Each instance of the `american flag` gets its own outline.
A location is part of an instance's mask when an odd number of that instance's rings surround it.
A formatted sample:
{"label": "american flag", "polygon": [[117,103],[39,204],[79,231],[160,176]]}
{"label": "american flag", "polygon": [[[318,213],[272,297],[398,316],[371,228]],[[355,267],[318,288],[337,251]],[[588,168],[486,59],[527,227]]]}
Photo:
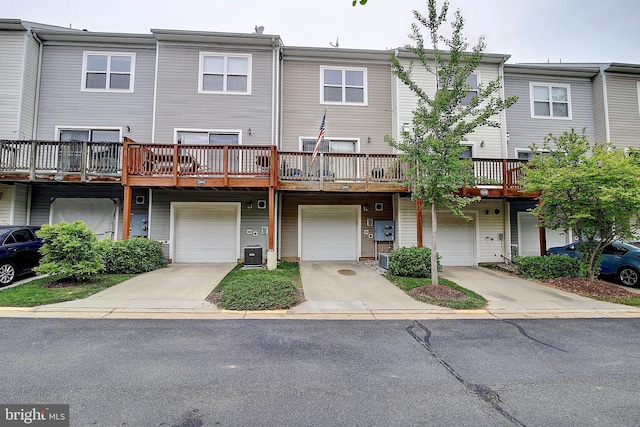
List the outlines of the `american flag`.
{"label": "american flag", "polygon": [[324,137],[325,126],[326,112],[325,110],[325,112],[320,126],[319,133],[317,139],[316,145],[315,145],[311,161],[311,165],[312,167],[314,163],[320,149],[321,143]]}

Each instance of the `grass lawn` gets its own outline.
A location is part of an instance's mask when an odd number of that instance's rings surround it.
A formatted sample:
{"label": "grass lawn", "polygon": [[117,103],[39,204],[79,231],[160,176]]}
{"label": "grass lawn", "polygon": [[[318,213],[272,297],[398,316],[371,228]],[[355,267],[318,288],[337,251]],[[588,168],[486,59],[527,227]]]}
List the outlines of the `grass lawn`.
{"label": "grass lawn", "polygon": [[49,288],[45,286],[55,282],[60,277],[56,276],[50,276],[37,279],[9,288],[4,289],[0,288],[0,306],[11,307],[30,307],[68,301],[87,297],[136,276],[135,274],[111,274],[109,275],[101,275],[95,280],[88,283],[65,287],[57,287]]}
{"label": "grass lawn", "polygon": [[256,269],[243,269],[243,264],[238,265],[224,277],[207,299],[221,308],[236,310],[268,310],[289,308],[301,301],[302,282],[300,277],[299,266],[297,262],[281,262],[276,270]]}
{"label": "grass lawn", "polygon": [[483,297],[476,293],[460,286],[453,282],[446,279],[439,278],[439,285],[443,285],[459,292],[465,296],[460,299],[450,299],[445,296],[434,298],[435,297],[422,296],[411,291],[417,290],[422,287],[427,288],[431,285],[431,278],[412,278],[387,275],[387,279],[394,283],[400,288],[416,299],[426,303],[456,309],[480,309],[486,306],[487,302]]}

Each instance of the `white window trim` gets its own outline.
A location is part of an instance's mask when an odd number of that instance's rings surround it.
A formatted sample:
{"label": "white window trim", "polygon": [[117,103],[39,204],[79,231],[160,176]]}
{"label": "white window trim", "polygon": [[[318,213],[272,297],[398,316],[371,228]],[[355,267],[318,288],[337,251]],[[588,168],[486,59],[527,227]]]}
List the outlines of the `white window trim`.
{"label": "white window trim", "polygon": [[115,131],[119,131],[119,140],[122,141],[123,127],[107,126],[55,126],[55,130],[54,141],[60,141],[60,131],[67,130],[98,130]]}
{"label": "white window trim", "polygon": [[463,141],[458,144],[465,147],[470,147],[471,149],[471,158],[475,158],[477,155],[477,144],[476,142],[468,141]]}
{"label": "white window trim", "polygon": [[[340,137],[327,137],[326,135],[324,139],[331,141],[351,141],[355,142],[355,150],[353,154],[360,154],[360,146],[361,140],[360,138]],[[317,136],[313,137],[309,136],[300,136],[299,139],[299,152],[303,152],[303,140],[310,140],[317,141]]]}
{"label": "white window trim", "polygon": [[243,139],[243,129],[215,129],[193,128],[174,128],[174,134],[173,138],[174,144],[178,144],[178,132],[192,132],[196,133],[198,132],[203,133],[205,132],[210,133],[229,133],[227,134],[236,133],[239,135],[238,141],[238,145],[242,145]]}
{"label": "white window trim", "polygon": [[[81,84],[81,92],[124,93],[134,93],[135,73],[136,53],[134,52],[89,51],[83,51],[83,60]],[[112,56],[128,56],[131,58],[130,79],[130,85],[129,89],[115,89],[107,88],[103,89],[93,88],[87,88],[86,85],[87,63],[87,55],[99,55],[111,57]],[[109,71],[107,74],[107,83],[109,80]]]}
{"label": "white window trim", "polygon": [[526,148],[515,148],[515,159],[520,161],[519,157],[519,153],[531,153],[548,154],[551,152],[547,150],[538,150],[534,152],[533,150]]}
{"label": "white window trim", "polygon": [[[319,94],[320,104],[331,105],[365,106],[368,106],[368,81],[367,68],[348,67],[332,66],[320,66],[320,85]],[[333,101],[324,101],[324,71],[326,70],[354,71],[363,71],[363,102],[347,102],[345,93],[346,81],[342,84],[343,94],[343,101],[339,102]]]}
{"label": "white window trim", "polygon": [[[200,52],[199,59],[198,91],[198,93],[209,94],[216,94],[235,95],[242,96],[251,95],[252,85],[252,55],[250,54],[226,52],[227,53],[215,52],[206,52]],[[203,82],[204,70],[203,72],[204,58],[207,56],[214,56],[226,58],[231,57],[238,57],[247,58],[248,61],[247,66],[247,92],[242,92],[230,91],[224,90],[220,91],[204,90],[203,87]],[[223,87],[226,88],[227,75],[226,68],[227,61],[225,59],[225,70],[224,74]]]}
{"label": "white window trim", "polygon": [[[559,83],[537,82],[530,82],[529,85],[530,106],[530,110],[531,118],[538,119],[563,120],[572,120],[572,112],[571,91],[570,84]],[[567,89],[567,99],[568,115],[567,117],[557,116],[553,116],[552,100],[550,100],[550,116],[541,116],[535,115],[533,86],[562,87]]]}

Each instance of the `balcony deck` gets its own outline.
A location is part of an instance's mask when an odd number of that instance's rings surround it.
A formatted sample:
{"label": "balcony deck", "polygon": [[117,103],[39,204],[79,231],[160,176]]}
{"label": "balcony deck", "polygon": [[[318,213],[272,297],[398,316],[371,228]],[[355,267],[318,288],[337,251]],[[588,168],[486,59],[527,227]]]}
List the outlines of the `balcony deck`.
{"label": "balcony deck", "polygon": [[[158,144],[141,144],[125,138],[125,143],[65,141],[0,141],[0,182],[48,182],[121,183],[126,186],[153,187],[181,187],[227,189],[232,188],[306,192],[377,192],[392,193],[410,191],[404,183],[408,168],[396,155],[386,154],[320,153],[312,163],[312,152],[279,152],[271,146]],[[519,182],[522,168],[526,161],[507,159],[472,159],[476,182],[459,190],[459,194],[492,198],[532,198],[538,194],[523,194]]]}
{"label": "balcony deck", "polygon": [[121,181],[123,145],[117,142],[46,141],[38,140],[13,141],[3,139],[0,143],[0,181],[43,181],[72,182],[101,182],[112,183]]}

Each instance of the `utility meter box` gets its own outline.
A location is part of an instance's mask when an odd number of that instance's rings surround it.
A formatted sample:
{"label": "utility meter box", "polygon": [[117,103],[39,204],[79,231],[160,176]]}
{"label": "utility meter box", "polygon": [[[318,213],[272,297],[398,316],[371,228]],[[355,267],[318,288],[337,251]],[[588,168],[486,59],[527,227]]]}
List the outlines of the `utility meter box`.
{"label": "utility meter box", "polygon": [[395,224],[393,220],[374,220],[374,240],[380,242],[393,242],[395,239]]}
{"label": "utility meter box", "polygon": [[130,233],[130,237],[148,237],[148,215],[144,214],[131,214]]}

